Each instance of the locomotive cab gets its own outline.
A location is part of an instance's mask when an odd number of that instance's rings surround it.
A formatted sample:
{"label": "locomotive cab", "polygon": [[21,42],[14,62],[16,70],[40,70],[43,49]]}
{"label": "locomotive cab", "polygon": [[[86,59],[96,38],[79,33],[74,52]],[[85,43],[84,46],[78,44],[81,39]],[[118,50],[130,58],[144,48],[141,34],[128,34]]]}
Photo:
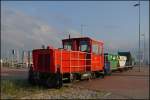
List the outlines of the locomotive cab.
{"label": "locomotive cab", "polygon": [[84,37],[80,38],[71,38],[62,40],[63,48],[63,49],[67,50],[78,51],[82,52],[86,52],[86,69],[87,73],[88,71],[92,72],[90,71],[95,72],[103,72],[104,70],[104,59],[103,46],[103,42],[99,41],[97,41],[93,39],[87,37]]}
{"label": "locomotive cab", "polygon": [[98,55],[102,55],[103,53],[103,43],[100,41],[96,41],[90,38],[86,37],[81,37],[83,38],[75,38],[63,39],[62,41],[63,49],[75,51],[78,51],[92,53]]}
{"label": "locomotive cab", "polygon": [[90,47],[91,49],[90,44],[90,38],[86,37],[82,37],[84,38],[71,38],[62,40],[63,48],[63,49],[75,51],[89,52],[90,52]]}

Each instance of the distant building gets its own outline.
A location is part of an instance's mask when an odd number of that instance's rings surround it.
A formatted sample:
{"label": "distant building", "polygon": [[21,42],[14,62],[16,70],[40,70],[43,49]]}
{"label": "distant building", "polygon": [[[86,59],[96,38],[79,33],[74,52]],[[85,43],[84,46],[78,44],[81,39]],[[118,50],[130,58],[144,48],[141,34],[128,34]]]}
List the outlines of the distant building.
{"label": "distant building", "polygon": [[24,66],[28,67],[28,65],[32,64],[32,52],[30,51],[23,51],[22,54],[22,62]]}

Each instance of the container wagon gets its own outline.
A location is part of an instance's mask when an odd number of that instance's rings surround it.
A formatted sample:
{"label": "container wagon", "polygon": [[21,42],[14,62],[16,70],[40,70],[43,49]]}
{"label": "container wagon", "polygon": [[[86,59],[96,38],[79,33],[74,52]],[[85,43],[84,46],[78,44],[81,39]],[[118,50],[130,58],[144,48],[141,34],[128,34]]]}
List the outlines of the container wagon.
{"label": "container wagon", "polygon": [[125,66],[127,58],[126,56],[119,56],[119,60],[118,58],[119,62],[119,67],[117,68],[121,71],[123,71],[124,70],[126,66]]}
{"label": "container wagon", "polygon": [[127,66],[125,68],[126,70],[134,68],[133,67],[133,59],[131,54],[130,51],[128,52],[118,52],[118,55],[121,56],[126,56],[127,58],[125,66]]}
{"label": "container wagon", "polygon": [[[119,70],[119,56],[115,54],[106,53],[104,54],[106,59],[105,61],[107,61],[105,63],[107,64],[104,64],[110,67],[109,70],[110,68],[110,72],[117,71]],[[106,67],[107,66],[105,66],[105,67]]]}

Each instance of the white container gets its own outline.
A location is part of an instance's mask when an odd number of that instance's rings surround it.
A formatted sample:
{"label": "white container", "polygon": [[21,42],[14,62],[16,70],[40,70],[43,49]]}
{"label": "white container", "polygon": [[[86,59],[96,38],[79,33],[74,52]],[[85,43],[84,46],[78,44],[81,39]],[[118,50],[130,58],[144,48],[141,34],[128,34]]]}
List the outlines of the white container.
{"label": "white container", "polygon": [[119,56],[119,68],[124,68],[126,63],[127,57],[125,56]]}

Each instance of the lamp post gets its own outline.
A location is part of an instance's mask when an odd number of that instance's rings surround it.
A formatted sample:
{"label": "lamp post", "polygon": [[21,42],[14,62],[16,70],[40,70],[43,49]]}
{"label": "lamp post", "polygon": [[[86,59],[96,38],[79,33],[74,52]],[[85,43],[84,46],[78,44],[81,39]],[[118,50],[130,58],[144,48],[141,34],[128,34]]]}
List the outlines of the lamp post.
{"label": "lamp post", "polygon": [[145,49],[146,51],[145,46],[145,34],[141,34],[142,37],[143,35],[144,40],[143,38],[144,44],[143,49],[144,47],[143,52],[143,64],[145,64]]}
{"label": "lamp post", "polygon": [[139,71],[140,73],[141,65],[141,55],[140,51],[141,53],[140,46],[140,0],[139,1],[139,3],[134,5],[135,7],[138,6],[139,6]]}

